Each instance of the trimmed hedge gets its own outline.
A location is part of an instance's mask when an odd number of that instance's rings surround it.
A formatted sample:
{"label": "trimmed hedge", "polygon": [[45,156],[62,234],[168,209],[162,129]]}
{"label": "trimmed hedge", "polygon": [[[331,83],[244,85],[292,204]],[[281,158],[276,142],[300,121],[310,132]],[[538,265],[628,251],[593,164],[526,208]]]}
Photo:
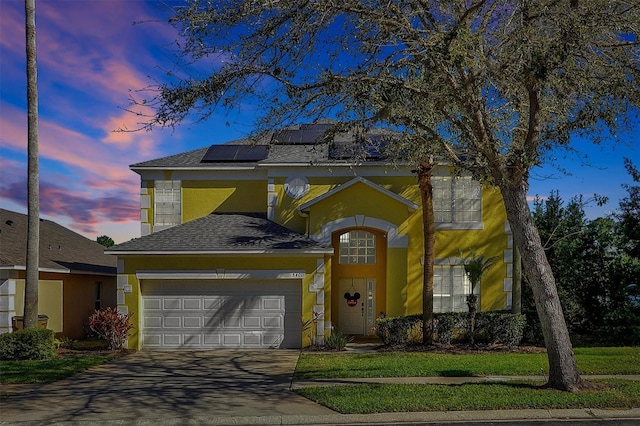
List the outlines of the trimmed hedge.
{"label": "trimmed hedge", "polygon": [[50,329],[38,328],[31,328],[23,330],[19,330],[12,333],[7,333],[0,335],[0,360],[42,360],[51,359],[55,357],[54,331]]}
{"label": "trimmed hedge", "polygon": [[[474,340],[495,344],[502,344],[509,347],[517,346],[522,339],[527,318],[521,314],[514,314],[502,311],[477,312]],[[388,318],[378,318],[376,325],[376,334],[386,346],[396,346],[422,342],[422,314],[416,314],[407,316]],[[443,344],[449,344],[468,340],[468,334],[469,314],[464,312],[440,313],[434,314],[435,340]]]}
{"label": "trimmed hedge", "polygon": [[489,343],[496,344],[502,344],[508,347],[514,347],[519,345],[523,337],[526,320],[526,316],[522,314],[515,314],[498,311],[490,311],[479,313],[476,318],[476,329],[481,332],[485,333],[485,338]]}
{"label": "trimmed hedge", "polygon": [[[422,314],[411,315],[398,317],[380,318],[376,319],[376,334],[386,346],[391,346],[404,345],[410,343],[417,343],[422,341],[422,335],[421,331],[422,323]],[[416,336],[416,330],[420,333]]]}

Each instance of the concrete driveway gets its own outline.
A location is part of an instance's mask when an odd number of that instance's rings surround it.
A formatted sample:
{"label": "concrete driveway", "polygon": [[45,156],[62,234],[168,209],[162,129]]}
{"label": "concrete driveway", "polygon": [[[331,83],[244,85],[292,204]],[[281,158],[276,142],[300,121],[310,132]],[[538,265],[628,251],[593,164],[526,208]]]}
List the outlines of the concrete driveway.
{"label": "concrete driveway", "polygon": [[326,415],[334,412],[295,394],[289,388],[299,353],[293,350],[266,350],[262,351],[230,350],[209,351],[173,351],[169,352],[143,351],[130,354],[122,358],[65,380],[41,386],[34,391],[0,400],[0,424],[23,422],[40,423],[118,421],[159,419],[157,423],[166,423],[175,420],[236,416]]}

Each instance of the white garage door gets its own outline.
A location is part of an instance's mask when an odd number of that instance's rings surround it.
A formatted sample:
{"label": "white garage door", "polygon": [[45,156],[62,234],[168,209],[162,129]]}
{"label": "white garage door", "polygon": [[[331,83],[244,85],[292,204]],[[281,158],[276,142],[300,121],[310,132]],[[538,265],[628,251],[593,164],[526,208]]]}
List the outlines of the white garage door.
{"label": "white garage door", "polygon": [[226,347],[233,348],[299,348],[301,344],[301,285],[300,281],[254,282],[237,280],[228,282],[212,281],[142,281],[143,311],[143,349],[178,349],[182,348],[201,349]]}

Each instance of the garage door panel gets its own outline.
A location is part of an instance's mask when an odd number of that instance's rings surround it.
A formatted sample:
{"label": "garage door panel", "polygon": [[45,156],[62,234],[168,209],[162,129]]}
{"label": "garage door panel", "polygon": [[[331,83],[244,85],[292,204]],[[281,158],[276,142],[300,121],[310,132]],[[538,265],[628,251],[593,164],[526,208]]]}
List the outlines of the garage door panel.
{"label": "garage door panel", "polygon": [[145,298],[143,304],[143,308],[148,311],[149,310],[161,310],[162,308],[162,300],[158,298],[154,298],[148,297],[150,298]]}
{"label": "garage door panel", "polygon": [[229,318],[224,318],[222,322],[222,327],[225,329],[236,329],[241,328],[241,318],[239,317],[227,317]]}
{"label": "garage door panel", "polygon": [[162,335],[160,334],[145,333],[143,342],[145,346],[161,346],[162,344]]}
{"label": "garage door panel", "polygon": [[145,316],[144,321],[144,325],[145,329],[156,328],[161,328],[162,326],[162,318],[161,316],[153,317],[149,316]]}
{"label": "garage door panel", "polygon": [[284,328],[283,316],[266,316],[264,317],[263,318],[263,327],[267,329],[279,329]]}
{"label": "garage door panel", "polygon": [[220,346],[222,341],[221,339],[221,335],[217,333],[215,334],[204,334],[203,339],[204,337],[203,344],[206,346],[211,346],[216,347]]}
{"label": "garage door panel", "polygon": [[236,347],[240,346],[242,340],[242,336],[238,333],[239,334],[224,334],[223,337],[223,346],[229,346]]}
{"label": "garage door panel", "polygon": [[217,329],[221,327],[221,318],[216,316],[217,317],[213,317],[205,315],[204,318],[204,323],[206,328],[212,328]]}
{"label": "garage door panel", "polygon": [[259,316],[245,316],[242,318],[243,322],[243,328],[260,328],[261,326],[261,317]]}
{"label": "garage door panel", "polygon": [[180,282],[170,281],[142,281],[143,307],[143,347],[147,349],[178,348],[205,348],[227,347],[234,348],[301,347],[301,283],[277,281],[263,283],[236,281],[231,282],[195,281]]}
{"label": "garage door panel", "polygon": [[184,328],[190,328],[201,329],[202,327],[202,317],[183,317],[183,324]]}
{"label": "garage door panel", "polygon": [[279,311],[283,309],[284,296],[280,297],[267,297],[262,300],[262,309],[265,310],[274,310]]}
{"label": "garage door panel", "polygon": [[180,310],[181,308],[181,299],[179,298],[172,297],[170,298],[163,298],[162,301],[162,309],[165,310]]}
{"label": "garage door panel", "polygon": [[202,300],[199,298],[195,299],[184,299],[183,302],[183,309],[186,310],[201,310],[202,308]]}
{"label": "garage door panel", "polygon": [[180,334],[171,334],[165,333],[163,334],[162,335],[162,345],[168,347],[180,347],[182,343],[182,335]]}
{"label": "garage door panel", "polygon": [[189,347],[201,347],[202,345],[202,336],[199,334],[185,334],[187,335],[183,335],[184,341],[184,346]]}
{"label": "garage door panel", "polygon": [[215,297],[217,298],[203,298],[203,303],[205,311],[206,310],[215,310],[220,309],[222,302],[221,298]]}
{"label": "garage door panel", "polygon": [[245,333],[243,336],[244,340],[244,342],[243,342],[245,346],[254,347],[258,347],[262,345],[262,335],[260,334]]}

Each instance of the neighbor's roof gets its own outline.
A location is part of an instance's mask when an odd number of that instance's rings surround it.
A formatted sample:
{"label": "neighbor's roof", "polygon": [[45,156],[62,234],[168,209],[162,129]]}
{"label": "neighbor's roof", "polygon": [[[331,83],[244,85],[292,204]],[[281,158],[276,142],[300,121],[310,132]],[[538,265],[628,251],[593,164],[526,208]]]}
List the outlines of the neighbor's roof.
{"label": "neighbor's roof", "polygon": [[[86,273],[116,276],[116,266],[117,262],[115,258],[104,254],[105,247],[50,220],[40,219],[39,240],[39,267],[41,271]],[[22,270],[26,269],[27,233],[28,216],[16,212],[0,209],[0,269],[11,269]]]}
{"label": "neighbor's roof", "polygon": [[213,213],[207,216],[120,244],[107,249],[107,253],[120,255],[127,254],[278,254],[282,253],[309,254],[331,254],[334,250],[265,218],[262,214],[223,214]]}
{"label": "neighbor's roof", "polygon": [[[149,168],[193,169],[204,168],[254,168],[259,166],[278,165],[314,165],[325,164],[338,165],[342,164],[349,165],[353,163],[353,155],[348,151],[354,147],[365,149],[367,164],[388,164],[386,157],[368,144],[361,146],[353,143],[355,139],[352,133],[336,133],[329,144],[323,133],[336,123],[321,122],[293,126],[281,130],[264,133],[254,138],[245,138],[236,140],[223,144],[214,145],[187,152],[133,164],[129,167],[134,170],[141,170]],[[239,157],[224,158],[208,151],[213,148],[228,147],[231,146],[245,147],[249,145],[264,146],[264,156],[256,159],[255,154],[238,161],[233,161]],[[398,135],[387,130],[375,130],[368,133],[365,138],[370,141],[371,145],[379,145],[382,136]],[[229,149],[223,149],[225,155],[229,155]]]}

